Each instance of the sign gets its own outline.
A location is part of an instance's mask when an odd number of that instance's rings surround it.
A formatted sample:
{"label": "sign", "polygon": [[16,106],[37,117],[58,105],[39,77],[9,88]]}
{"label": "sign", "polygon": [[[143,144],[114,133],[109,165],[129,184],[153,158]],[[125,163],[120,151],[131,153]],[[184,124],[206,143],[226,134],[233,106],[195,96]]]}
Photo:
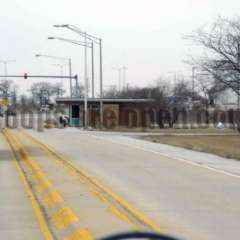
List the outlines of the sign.
{"label": "sign", "polygon": [[3,107],[5,106],[6,108],[9,104],[9,101],[6,99],[2,100],[0,100],[0,106]]}

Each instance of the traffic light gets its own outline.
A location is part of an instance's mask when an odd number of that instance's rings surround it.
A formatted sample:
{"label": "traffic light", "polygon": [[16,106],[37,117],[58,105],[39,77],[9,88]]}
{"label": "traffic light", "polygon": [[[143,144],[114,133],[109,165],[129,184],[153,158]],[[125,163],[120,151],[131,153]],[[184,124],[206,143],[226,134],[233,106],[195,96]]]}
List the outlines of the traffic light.
{"label": "traffic light", "polygon": [[28,78],[28,74],[26,72],[24,75],[24,79],[27,79]]}

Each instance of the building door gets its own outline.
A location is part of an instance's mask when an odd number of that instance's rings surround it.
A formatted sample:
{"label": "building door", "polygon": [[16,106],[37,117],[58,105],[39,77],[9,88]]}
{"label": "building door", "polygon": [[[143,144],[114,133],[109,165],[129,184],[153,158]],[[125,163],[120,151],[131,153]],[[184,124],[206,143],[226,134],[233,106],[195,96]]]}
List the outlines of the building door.
{"label": "building door", "polygon": [[71,126],[80,126],[80,109],[79,105],[72,105],[71,114],[71,120],[70,122]]}

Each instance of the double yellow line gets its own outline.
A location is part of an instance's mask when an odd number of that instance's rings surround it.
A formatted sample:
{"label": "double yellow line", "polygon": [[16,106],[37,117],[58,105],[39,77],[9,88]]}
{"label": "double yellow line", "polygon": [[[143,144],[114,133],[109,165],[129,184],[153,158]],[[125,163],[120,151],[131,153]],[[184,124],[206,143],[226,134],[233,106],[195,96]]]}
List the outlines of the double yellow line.
{"label": "double yellow line", "polygon": [[[31,188],[27,178],[18,160],[19,154],[21,158],[30,171],[31,177],[33,181],[37,181],[37,185],[35,186],[35,190],[40,194],[53,187],[53,183],[47,179],[46,174],[42,170],[40,166],[32,159],[28,153],[25,148],[16,137],[12,134],[10,130],[4,130],[3,133],[7,141],[7,146],[9,150],[16,165],[17,170],[24,184],[25,189],[28,196],[31,202],[37,218],[45,240],[51,240],[56,239],[53,233],[50,229],[48,222],[46,221],[46,217],[39,203],[37,198]],[[73,224],[79,222],[79,219],[72,209],[68,207],[61,205],[64,202],[63,197],[56,191],[50,191],[44,196],[43,203],[44,209],[54,208],[56,205],[61,206],[60,209],[55,212],[51,215],[51,221],[54,225],[57,231],[65,230]],[[86,229],[82,228],[74,228],[72,233],[68,236],[63,239],[66,240],[73,240],[77,239],[81,240],[93,240],[94,238],[92,234]]]}
{"label": "double yellow line", "polygon": [[54,240],[53,234],[52,234],[46,221],[43,213],[33,193],[25,175],[17,159],[16,153],[15,153],[14,149],[19,149],[19,146],[17,142],[13,139],[9,133],[9,131],[5,129],[4,131],[3,129],[3,133],[7,141],[6,144],[11,154],[12,158],[14,161],[19,175],[22,180],[26,192],[31,203],[35,213],[38,221],[45,240]]}
{"label": "double yellow line", "polygon": [[[19,130],[23,135],[47,153],[49,157],[59,163],[70,173],[79,175],[83,180],[88,182],[93,188],[94,195],[110,204],[113,213],[123,220],[135,225],[138,228],[142,226],[154,231],[160,232],[161,230],[157,224],[146,216],[134,208],[127,202],[92,176],[90,175],[84,170],[58,153],[53,149],[32,136],[24,130]],[[45,240],[52,240],[56,238],[49,225],[45,215],[32,189],[19,161],[19,155],[26,165],[30,170],[32,179],[36,178],[41,183],[35,188],[39,192],[44,191],[45,187],[50,188],[46,185],[47,183],[46,176],[38,165],[30,156],[20,141],[14,135],[10,130],[4,129],[3,134],[7,141],[7,146],[15,163],[17,171],[23,182],[25,189],[30,200],[38,221]],[[61,203],[65,200],[58,195],[56,191],[51,191],[44,197],[44,204],[47,208],[51,208],[57,204]],[[69,208],[63,208],[59,211],[51,218],[57,228],[65,228],[66,219],[64,219],[66,215],[69,215]],[[86,229],[78,229],[70,236],[66,238],[66,240],[79,239],[93,239],[93,238]],[[76,221],[76,219],[68,218],[72,221]]]}
{"label": "double yellow line", "polygon": [[[112,190],[105,186],[99,181],[84,170],[72,162],[68,160],[63,156],[55,151],[54,149],[35,138],[24,130],[20,130],[22,134],[23,134],[28,138],[32,140],[36,145],[41,147],[44,151],[55,158],[59,161],[65,166],[67,170],[70,170],[78,174],[85,179],[94,186],[98,190],[97,193],[98,197],[103,197],[98,194],[103,193],[105,197],[103,198],[110,203],[114,202],[127,212],[129,214],[122,214],[121,209],[120,212],[117,206],[112,208],[114,214],[115,214],[126,220],[131,222],[136,225],[137,224],[131,221],[132,217],[138,223],[154,231],[159,232],[161,231],[161,228],[152,220],[134,208],[126,201],[112,191]],[[131,215],[131,218],[127,217]]]}

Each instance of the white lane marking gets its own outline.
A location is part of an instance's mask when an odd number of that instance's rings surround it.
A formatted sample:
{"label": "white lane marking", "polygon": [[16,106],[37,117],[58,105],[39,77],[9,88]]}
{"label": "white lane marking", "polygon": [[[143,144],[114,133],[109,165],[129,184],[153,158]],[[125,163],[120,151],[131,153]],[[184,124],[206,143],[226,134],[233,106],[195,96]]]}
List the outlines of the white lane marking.
{"label": "white lane marking", "polygon": [[120,142],[110,139],[108,139],[105,137],[98,136],[87,133],[86,135],[97,138],[98,139],[102,139],[113,143],[118,144],[129,147],[135,148],[146,152],[150,152],[156,154],[161,155],[168,158],[186,163],[192,165],[206,169],[219,173],[229,176],[233,177],[238,178],[240,179],[240,175],[238,175],[228,172],[224,170],[217,169],[213,167],[208,166],[202,163],[196,163],[190,160],[187,160],[183,158],[172,156],[169,154],[164,153],[152,150],[149,150],[143,147],[138,146],[134,145],[130,145],[126,143]]}

